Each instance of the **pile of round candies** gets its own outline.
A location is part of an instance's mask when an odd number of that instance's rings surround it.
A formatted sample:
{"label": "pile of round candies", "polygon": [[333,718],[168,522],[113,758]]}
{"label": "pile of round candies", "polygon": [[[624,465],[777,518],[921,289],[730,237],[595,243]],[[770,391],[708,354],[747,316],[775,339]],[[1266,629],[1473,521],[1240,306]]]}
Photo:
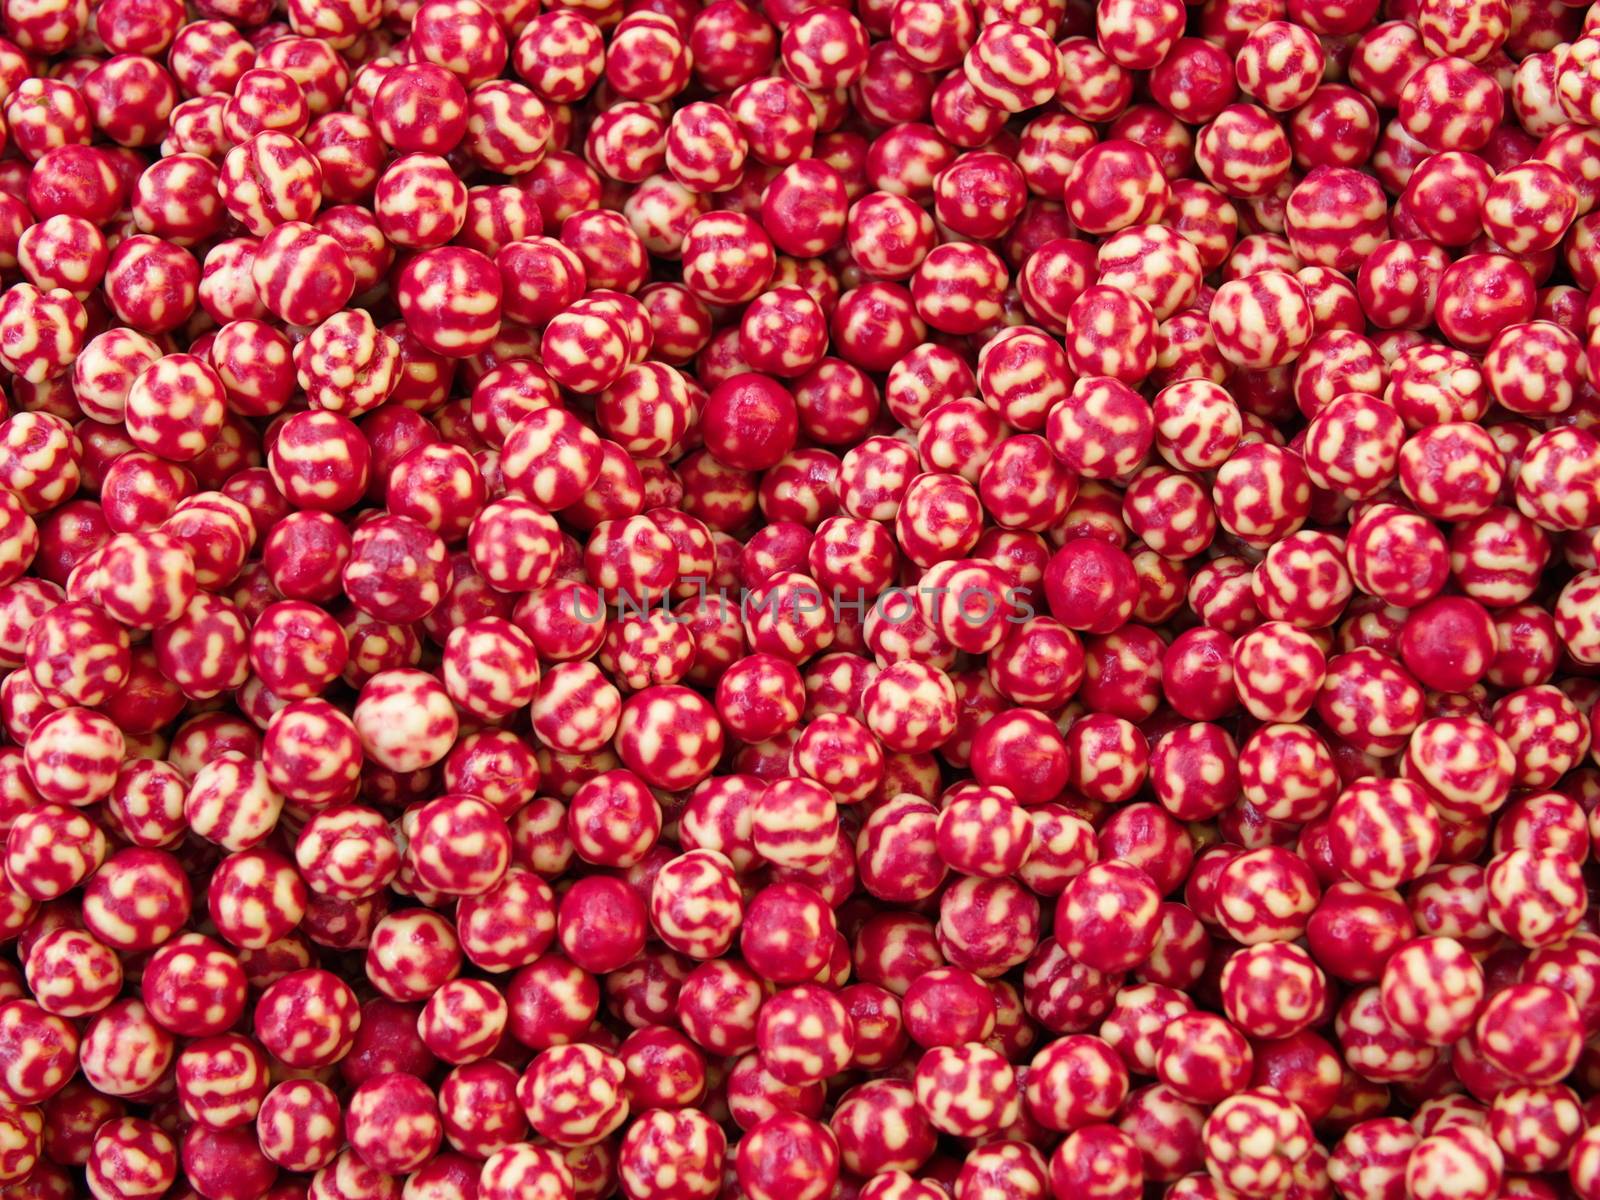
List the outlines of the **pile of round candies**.
{"label": "pile of round candies", "polygon": [[1600,1192],[1600,377],[1600,7],[1545,0],[551,0],[83,0],[0,0],[0,731],[0,1200],[1589,1200]]}

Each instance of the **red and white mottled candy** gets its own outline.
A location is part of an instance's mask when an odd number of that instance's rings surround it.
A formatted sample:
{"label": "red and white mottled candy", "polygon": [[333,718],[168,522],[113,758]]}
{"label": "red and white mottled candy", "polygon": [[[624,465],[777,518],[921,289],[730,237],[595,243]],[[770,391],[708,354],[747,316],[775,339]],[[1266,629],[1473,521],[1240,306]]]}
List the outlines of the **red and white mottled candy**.
{"label": "red and white mottled candy", "polygon": [[500,331],[501,278],[493,262],[479,251],[453,246],[425,250],[407,262],[396,281],[396,294],[408,329],[430,350],[450,358],[464,358],[484,351]]}
{"label": "red and white mottled candy", "polygon": [[1034,825],[1029,815],[1003,788],[980,788],[951,802],[940,815],[936,835],[940,857],[954,869],[966,874],[1002,877],[1016,873],[1027,860],[1034,844]]}
{"label": "red and white mottled candy", "polygon": [[197,589],[194,559],[183,544],[167,532],[118,532],[92,558],[92,599],[117,621],[134,629],[153,630],[180,618]]}
{"label": "red and white mottled candy", "polygon": [[1206,379],[1184,379],[1162,388],[1151,401],[1151,411],[1155,424],[1154,440],[1157,450],[1175,467],[1185,470],[1200,470],[1220,466],[1238,445],[1242,432],[1242,420],[1234,399],[1219,385]]}
{"label": "red and white mottled candy", "polygon": [[1008,277],[1004,264],[994,252],[972,243],[950,242],[932,249],[918,267],[911,280],[911,291],[918,314],[934,329],[953,334],[975,333],[989,326],[999,317]]}
{"label": "red and white mottled candy", "polygon": [[516,1142],[496,1149],[486,1157],[477,1181],[477,1196],[482,1200],[572,1200],[574,1183],[570,1170],[560,1154],[560,1149],[526,1142]]}
{"label": "red and white mottled candy", "polygon": [[938,814],[933,806],[911,795],[896,796],[875,810],[863,824],[855,845],[858,870],[863,888],[871,895],[894,903],[924,899],[934,894],[946,877],[948,866],[937,853],[936,831]]}
{"label": "red and white mottled candy", "polygon": [[[1073,163],[1065,181],[1065,200],[1074,224],[1090,234],[1108,234],[1159,220],[1171,202],[1171,192],[1158,160],[1145,146],[1123,139],[1115,139],[1091,147]],[[1102,278],[1100,283],[1116,283],[1114,275],[1112,280]]]}
{"label": "red and white mottled candy", "polygon": [[377,620],[399,623],[416,622],[428,616],[439,604],[444,593],[447,550],[442,539],[430,529],[409,517],[385,515],[366,521],[353,533],[350,556],[341,574],[342,586],[356,608]]}
{"label": "red and white mottled candy", "polygon": [[126,328],[113,328],[91,339],[73,364],[73,390],[84,413],[93,419],[110,423],[121,420],[125,412],[127,394],[137,376],[161,357],[160,349],[144,335]]}
{"label": "red and white mottled candy", "polygon": [[1302,459],[1296,453],[1262,441],[1243,444],[1217,471],[1211,492],[1220,526],[1253,547],[1264,550],[1305,523],[1310,512],[1311,482]]}
{"label": "red and white mottled candy", "polygon": [[1262,369],[1284,365],[1294,360],[1311,339],[1312,317],[1304,289],[1293,277],[1282,271],[1268,271],[1222,284],[1210,305],[1209,316],[1219,352],[1233,365],[1251,369]]}
{"label": "red and white mottled candy", "polygon": [[252,265],[252,277],[262,303],[272,314],[292,325],[315,325],[333,316],[348,302],[355,289],[355,276],[344,248],[337,240],[303,221],[289,221],[276,227],[261,240]]}
{"label": "red and white mottled candy", "polygon": [[1507,1168],[1512,1171],[1537,1173],[1557,1169],[1568,1160],[1583,1131],[1583,1121],[1577,1095],[1568,1086],[1554,1085],[1512,1087],[1496,1096],[1491,1104],[1487,1129],[1504,1156]]}
{"label": "red and white mottled candy", "polygon": [[862,708],[868,725],[883,744],[891,750],[914,753],[934,749],[948,741],[956,732],[956,692],[947,675],[937,668],[910,661],[892,663],[881,671],[863,691]]}
{"label": "red and white mottled candy", "polygon": [[1399,118],[1406,132],[1429,149],[1474,151],[1483,147],[1500,121],[1504,110],[1504,96],[1494,76],[1464,58],[1448,56],[1431,61],[1414,72],[1400,91]]}
{"label": "red and white mottled candy", "polygon": [[272,787],[264,765],[236,753],[228,753],[205,764],[194,776],[184,804],[185,817],[195,834],[228,850],[237,851],[258,845],[273,832],[283,806],[283,796]]}
{"label": "red and white mottled candy", "polygon": [[1546,685],[1521,688],[1502,697],[1490,710],[1490,722],[1495,731],[1511,748],[1514,760],[1514,783],[1525,787],[1545,787],[1554,783],[1580,760],[1591,743],[1591,731],[1587,718],[1559,689]]}
{"label": "red and white mottled candy", "polygon": [[1355,1200],[1384,1200],[1404,1195],[1404,1170],[1411,1151],[1420,1139],[1407,1120],[1397,1117],[1379,1117],[1359,1122],[1350,1128],[1341,1139],[1328,1164],[1328,1175],[1341,1193]]}
{"label": "red and white mottled candy", "polygon": [[458,974],[462,964],[462,954],[453,925],[429,909],[408,908],[384,916],[373,929],[367,949],[365,965],[368,979],[384,996],[402,1003],[421,1000]]}
{"label": "red and white mottled candy", "polygon": [[1517,506],[1522,512],[1543,527],[1553,531],[1585,527],[1600,504],[1600,442],[1584,430],[1574,427],[1561,427],[1535,436],[1524,448],[1514,490]]}
{"label": "red and white mottled candy", "polygon": [[1522,255],[1551,249],[1559,244],[1579,209],[1578,191],[1566,174],[1550,164],[1536,160],[1520,164],[1498,174],[1488,187],[1483,206],[1484,232],[1511,255]]}
{"label": "red and white mottled candy", "polygon": [[[977,1137],[993,1134],[1013,1123],[1020,1110],[1020,1093],[1012,1067],[998,1054],[982,1044],[970,1043],[959,1046],[931,1048],[917,1065],[913,1082],[919,1107],[938,1131],[958,1136]],[[975,1079],[983,1081],[981,1089],[971,1086]]]}
{"label": "red and white mottled candy", "polygon": [[1576,1003],[1564,992],[1544,984],[1520,982],[1510,985],[1489,998],[1481,1010],[1475,1028],[1478,1046],[1486,1063],[1519,1082],[1551,1085],[1567,1075],[1577,1063],[1583,1033]]}
{"label": "red and white mottled candy", "polygon": [[1127,1200],[1139,1194],[1144,1180],[1144,1169],[1140,1149],[1126,1132],[1110,1124],[1097,1123],[1085,1126],[1070,1133],[1056,1148],[1050,1159],[1049,1174],[1052,1192],[1056,1194],[1091,1194]]}
{"label": "red and white mottled candy", "polygon": [[1460,1197],[1464,1200],[1482,1200],[1499,1195],[1504,1167],[1503,1154],[1487,1132],[1473,1125],[1453,1125],[1422,1139],[1413,1149],[1405,1167],[1406,1194],[1414,1200],[1437,1200],[1441,1197]]}
{"label": "red and white mottled candy", "polygon": [[293,506],[335,513],[351,506],[366,490],[372,459],[371,448],[359,429],[345,415],[327,411],[310,411],[291,415],[283,423],[267,457],[273,484]]}
{"label": "red and white mottled candy", "polygon": [[541,361],[554,380],[572,390],[584,393],[602,393],[619,379],[627,363],[627,340],[621,324],[613,317],[597,312],[576,312],[570,309],[555,315],[545,327],[540,346]]}
{"label": "red and white mottled candy", "polygon": [[418,1034],[435,1055],[452,1064],[476,1061],[487,1057],[499,1042],[504,1031],[509,1011],[504,997],[494,986],[484,981],[457,979],[446,984],[428,1000],[418,1018]]}
{"label": "red and white mottled candy", "polygon": [[1157,363],[1157,326],[1153,312],[1143,299],[1111,287],[1097,284],[1082,291],[1067,307],[1065,315],[1065,344],[1070,368],[1078,377],[1108,376],[1130,385],[1138,383],[1148,376]]}
{"label": "red and white mottled candy", "polygon": [[1336,864],[1347,877],[1375,888],[1392,887],[1420,876],[1438,857],[1443,842],[1439,819],[1421,788],[1407,780],[1375,779],[1356,781],[1341,794],[1330,813],[1330,851]]}
{"label": "red and white mottled candy", "polygon": [[454,628],[445,642],[444,681],[453,701],[465,711],[486,720],[498,720],[528,705],[533,700],[539,678],[535,646],[530,638],[511,622],[498,618],[482,618]]}
{"label": "red and white mottled candy", "polygon": [[1223,1011],[1243,1032],[1258,1037],[1288,1037],[1309,1027],[1322,1016],[1328,997],[1326,977],[1308,953],[1294,943],[1270,942],[1247,947],[1231,956],[1224,966],[1220,978]]}
{"label": "red and white mottled candy", "polygon": [[1059,53],[1043,30],[1016,21],[1000,20],[984,28],[965,55],[963,68],[966,79],[982,101],[1007,112],[1020,112],[1054,98],[1062,77],[1062,65]]}
{"label": "red and white mottled candy", "polygon": [[151,1121],[130,1117],[105,1122],[96,1132],[86,1167],[86,1179],[91,1193],[98,1198],[121,1197],[154,1197],[171,1187],[177,1176],[178,1164],[177,1148],[169,1134]]}
{"label": "red and white mottled candy", "polygon": [[1391,406],[1374,397],[1353,393],[1337,396],[1318,413],[1307,428],[1303,449],[1305,466],[1311,481],[1317,486],[1356,500],[1369,498],[1394,478],[1399,466],[1401,446],[1405,436],[1403,421]]}
{"label": "red and white mottled candy", "polygon": [[1488,897],[1487,917],[1491,925],[1524,946],[1532,948],[1560,943],[1577,927],[1585,904],[1579,866],[1570,856],[1558,850],[1520,847],[1496,855],[1489,863],[1485,878]]}
{"label": "red and white mottled candy", "polygon": [[1420,784],[1441,816],[1447,820],[1464,821],[1487,818],[1500,808],[1511,793],[1515,763],[1511,748],[1487,723],[1477,718],[1445,716],[1423,721],[1413,732],[1401,764],[1402,774]]}
{"label": "red and white mottled candy", "polygon": [[842,1071],[850,1062],[854,1047],[854,1026],[844,1007],[833,994],[814,984],[803,984],[778,993],[763,1003],[757,1026],[757,1040],[762,1068],[785,1084],[800,1085],[819,1082]]}
{"label": "red and white mottled candy", "polygon": [[1346,548],[1342,540],[1331,535],[1301,530],[1290,534],[1272,546],[1253,574],[1252,589],[1260,612],[1273,621],[1286,622],[1300,629],[1323,629],[1337,622],[1354,589],[1346,566]]}
{"label": "red and white mottled candy", "polygon": [[0,261],[18,280],[0,307],[0,363],[11,377],[0,442],[0,830],[7,834],[0,931],[18,940],[0,1000],[1,1181],[26,1199],[165,1194],[328,1200],[717,1200],[1016,1198],[1466,1200],[1600,1194],[1600,1140],[1582,1132],[1600,984],[1589,910],[1593,665],[1600,664],[1600,444],[1591,428],[1600,54],[1592,16],[1540,5],[1216,0],[1188,16],[1177,0],[877,0],[849,11],[781,0],[536,11],[525,1],[202,3],[192,23],[172,0],[4,0]]}
{"label": "red and white mottled candy", "polygon": [[268,1055],[253,1041],[242,1034],[231,1033],[192,1041],[179,1052],[175,1068],[175,1081],[179,1104],[185,1116],[210,1128],[232,1128],[249,1123],[257,1117],[270,1088]]}
{"label": "red and white mottled candy", "polygon": [[550,509],[563,509],[587,492],[595,482],[601,469],[602,449],[600,438],[573,414],[562,408],[550,407],[529,414],[513,428],[504,445],[500,464],[508,490]]}
{"label": "red and white mottled candy", "polygon": [[1057,904],[1057,936],[1071,955],[1098,970],[1110,972],[1127,969],[1145,958],[1154,946],[1160,897],[1147,873],[1122,861],[1096,863],[1068,883]]}
{"label": "red and white mottled candy", "polygon": [[539,1054],[518,1083],[518,1096],[534,1129],[558,1145],[585,1145],[606,1137],[621,1125],[629,1109],[622,1087],[625,1071],[622,1061],[589,1044],[552,1046]]}
{"label": "red and white mottled candy", "polygon": [[1232,648],[1233,677],[1240,701],[1259,721],[1296,722],[1305,716],[1317,701],[1328,663],[1314,636],[1283,621],[1263,623],[1235,642]]}
{"label": "red and white mottled candy", "polygon": [[80,1044],[79,1033],[71,1022],[49,1013],[32,1000],[14,999],[0,1005],[0,1047],[5,1050],[4,1069],[0,1071],[0,1091],[14,1104],[37,1104],[59,1092],[75,1073]]}
{"label": "red and white mottled candy", "polygon": [[1424,699],[1421,686],[1392,656],[1364,647],[1331,658],[1317,700],[1317,712],[1332,733],[1374,755],[1385,757],[1401,752],[1421,719]]}
{"label": "red and white mottled candy", "polygon": [[308,220],[316,213],[321,201],[322,170],[315,156],[293,137],[279,131],[265,130],[229,150],[224,158],[219,181],[219,192],[230,215],[255,237],[263,237],[285,221]]}
{"label": "red and white mottled candy", "polygon": [[127,848],[113,854],[85,887],[82,910],[85,924],[94,935],[114,949],[126,952],[146,951],[165,943],[188,922],[193,900],[191,886],[178,861],[171,854],[155,849]]}
{"label": "red and white mottled candy", "polygon": [[141,994],[152,1019],[163,1028],[181,1037],[199,1038],[219,1034],[233,1026],[243,1014],[248,990],[244,974],[235,957],[223,945],[201,934],[182,934],[160,947],[150,956],[141,981]]}
{"label": "red and white mottled candy", "polygon": [[10,489],[30,515],[36,515],[67,500],[77,489],[82,477],[79,461],[81,450],[64,422],[43,413],[19,412],[0,423],[0,484]]}
{"label": "red and white mottled candy", "polygon": [[360,774],[363,754],[356,729],[348,716],[323,699],[296,700],[272,715],[263,734],[262,757],[270,783],[289,799],[308,805],[322,805],[348,797]]}
{"label": "red and white mottled candy", "polygon": [[128,433],[138,446],[172,461],[186,461],[197,457],[208,448],[220,430],[225,412],[225,394],[221,380],[209,364],[191,355],[168,355],[145,368],[135,379],[126,396],[125,411]]}
{"label": "red and white mottled candy", "polygon": [[544,673],[531,706],[534,734],[543,744],[565,752],[580,753],[595,751],[610,741],[616,731],[622,710],[622,694],[592,662],[558,663]]}
{"label": "red and white mottled candy", "polygon": [[432,676],[417,669],[404,668],[379,672],[363,686],[352,716],[364,753],[390,771],[405,772],[429,767],[443,759],[453,744],[459,728],[459,719],[442,684]]}
{"label": "red and white mottled candy", "polygon": [[1293,252],[1302,262],[1352,273],[1383,242],[1388,232],[1386,197],[1376,181],[1350,167],[1318,166],[1291,192],[1286,205],[1286,233]]}
{"label": "red and white mottled candy", "polygon": [[1103,376],[1078,379],[1070,393],[1051,409],[1046,420],[1046,435],[1056,456],[1075,474],[1096,479],[1116,479],[1131,473],[1145,460],[1155,436],[1150,409],[1128,385],[1115,378]]}
{"label": "red and white mottled candy", "polygon": [[[684,285],[707,304],[728,304],[748,302],[760,293],[771,279],[776,265],[775,251],[768,236],[757,222],[741,214],[727,211],[713,211],[698,218],[687,230],[682,248]],[[672,145],[669,132],[668,163],[672,162]]]}
{"label": "red and white mottled candy", "polygon": [[319,1171],[333,1161],[343,1141],[340,1104],[332,1089],[322,1082],[305,1079],[293,1079],[279,1083],[262,1099],[256,1119],[255,1130],[263,1155],[279,1166],[290,1171]]}
{"label": "red and white mottled candy", "polygon": [[172,1035],[155,1022],[142,1000],[123,998],[95,1016],[86,1029],[79,1049],[80,1067],[85,1077],[97,1090],[110,1095],[134,1095],[154,1086],[166,1072],[175,1054],[175,1045]]}
{"label": "red and white mottled candy", "polygon": [[542,879],[519,866],[511,866],[498,883],[485,892],[462,898],[457,909],[457,928],[464,955],[478,967],[491,971],[504,971],[527,966],[548,949],[556,932],[556,902],[554,894]]}
{"label": "red and white mottled candy", "polygon": [[1446,937],[1429,937],[1412,940],[1398,948],[1383,968],[1381,996],[1385,1013],[1400,1030],[1420,1041],[1436,1045],[1453,1044],[1470,1029],[1485,995],[1482,970],[1461,943]]}
{"label": "red and white mottled candy", "polygon": [[772,781],[755,804],[751,816],[751,840],[757,855],[778,868],[805,870],[820,867],[833,857],[840,838],[839,813],[832,794],[818,783],[804,778],[785,778]]}
{"label": "red and white mottled candy", "polygon": [[1484,353],[1483,374],[1496,401],[1508,411],[1531,416],[1557,415],[1569,409],[1576,398],[1581,347],[1575,334],[1556,323],[1543,319],[1507,327],[1499,332]]}
{"label": "red and white mottled candy", "polygon": [[443,1130],[434,1093],[420,1078],[402,1071],[382,1073],[363,1080],[346,1100],[344,1126],[351,1146],[367,1165],[386,1174],[402,1174],[419,1168],[435,1155],[442,1140]]}
{"label": "red and white mottled candy", "polygon": [[1241,1090],[1248,1084],[1254,1056],[1249,1043],[1240,1032],[1225,1019],[1210,1013],[1188,1012],[1173,1019],[1158,1037],[1156,1055],[1156,1073],[1163,1083],[1183,1098],[1195,1103],[1214,1104]]}
{"label": "red and white mottled candy", "polygon": [[[548,585],[557,568],[561,549],[560,531],[554,518],[535,502],[507,496],[485,506],[473,520],[468,537],[468,549],[474,567],[494,589],[506,592],[530,592]],[[602,628],[598,607],[583,605],[568,592],[571,613],[581,621]]]}
{"label": "red and white mottled candy", "polygon": [[452,1148],[462,1152],[488,1156],[514,1139],[527,1135],[527,1123],[515,1096],[517,1072],[505,1063],[492,1060],[458,1067],[447,1075],[439,1089],[441,1117]]}
{"label": "red and white mottled candy", "polygon": [[1164,225],[1136,225],[1112,236],[1102,245],[1097,255],[1100,284],[1123,288],[1149,304],[1157,319],[1164,322],[1179,312],[1192,306],[1197,297],[1203,271],[1198,251],[1188,239]]}
{"label": "red and white mottled candy", "polygon": [[59,605],[34,624],[24,644],[29,674],[42,694],[56,704],[92,706],[105,703],[128,681],[131,665],[127,632],[91,603],[81,602]]}
{"label": "red and white mottled candy", "polygon": [[397,341],[379,331],[365,310],[328,313],[293,353],[296,376],[313,408],[355,417],[381,405],[398,384],[401,354]]}
{"label": "red and white mottled candy", "polygon": [[[1033,431],[1042,427],[1046,415],[1056,403],[1067,396],[1070,379],[1064,352],[1058,343],[1035,326],[1019,326],[1002,332],[986,342],[979,352],[976,384],[985,404],[1013,427]],[[958,463],[957,469],[969,469],[966,463]]]}
{"label": "red and white mottled candy", "polygon": [[599,28],[587,17],[571,10],[556,10],[536,17],[525,25],[515,47],[513,62],[516,70],[544,99],[560,103],[570,103],[583,97],[600,77],[604,67],[604,38]]}
{"label": "red and white mottled candy", "polygon": [[1308,919],[1320,898],[1320,889],[1310,867],[1301,859],[1280,847],[1265,847],[1237,855],[1222,868],[1215,883],[1215,908],[1218,924],[1236,940],[1246,945],[1289,940],[1303,934]]}
{"label": "red and white mottled candy", "polygon": [[780,44],[780,52],[787,75],[801,86],[816,91],[832,91],[855,84],[867,70],[867,36],[861,22],[845,10],[828,13],[813,9],[791,23],[784,31]]}
{"label": "red and white mottled candy", "polygon": [[82,707],[66,707],[47,714],[34,725],[24,748],[24,759],[33,785],[45,800],[80,806],[90,805],[112,791],[126,746],[120,728],[98,713]]}
{"label": "red and white mottled candy", "polygon": [[720,1126],[696,1109],[673,1111],[654,1109],[641,1114],[630,1126],[619,1148],[618,1175],[625,1194],[633,1200],[710,1200],[721,1186],[728,1141]]}
{"label": "red and white mottled candy", "polygon": [[897,1080],[875,1079],[851,1089],[841,1099],[828,1126],[838,1144],[840,1161],[848,1171],[875,1171],[874,1178],[891,1178],[926,1162],[936,1145],[936,1132],[918,1107],[911,1084]]}
{"label": "red and white mottled candy", "polygon": [[303,918],[310,897],[292,861],[270,849],[254,849],[233,853],[219,864],[208,885],[208,911],[220,935],[232,945],[246,949],[261,949],[286,936]]}
{"label": "red and white mottled candy", "polygon": [[327,612],[305,601],[282,601],[268,606],[258,617],[250,639],[250,665],[264,685],[287,701],[313,698],[336,679],[348,661],[348,646],[342,630]]}
{"label": "red and white mottled candy", "polygon": [[266,988],[256,1003],[253,1025],[257,1038],[270,1053],[292,1067],[313,1068],[331,1065],[348,1053],[361,1019],[355,994],[340,978],[325,970],[307,969],[289,972]]}
{"label": "red and white mottled candy", "polygon": [[1207,1119],[1202,1133],[1207,1170],[1217,1182],[1244,1196],[1261,1196],[1275,1193],[1292,1181],[1294,1166],[1310,1152],[1313,1144],[1310,1125],[1301,1111],[1273,1087],[1252,1088],[1223,1100]]}
{"label": "red and white mottled candy", "polygon": [[481,894],[497,884],[510,863],[511,838],[503,820],[487,803],[473,796],[448,795],[430,802],[416,812],[406,853],[419,883],[437,893],[460,896]]}
{"label": "red and white mottled candy", "polygon": [[724,734],[713,707],[697,693],[680,686],[656,686],[637,693],[624,703],[617,728],[617,750],[624,763],[652,785],[680,791],[705,779],[714,768],[724,746]]}
{"label": "red and white mottled candy", "polygon": [[1557,630],[1567,651],[1577,661],[1585,663],[1600,660],[1600,650],[1596,644],[1595,614],[1600,595],[1596,585],[1600,582],[1600,572],[1590,570],[1579,573],[1566,583],[1557,600],[1554,611]]}
{"label": "red and white mottled candy", "polygon": [[1288,177],[1292,156],[1289,140],[1279,123],[1263,109],[1251,104],[1231,104],[1221,110],[1213,120],[1201,129],[1196,139],[1195,156],[1197,164],[1208,181],[1228,196],[1248,199],[1271,194]]}
{"label": "red and white mottled candy", "polygon": [[121,990],[123,974],[121,962],[108,946],[84,930],[61,928],[48,932],[34,943],[23,967],[30,994],[48,1011],[60,1016],[78,1018],[100,1010],[112,1001]]}
{"label": "red and white mottled candy", "polygon": [[1128,1093],[1129,1076],[1127,1067],[1102,1039],[1082,1034],[1065,1036],[1045,1045],[1029,1064],[1024,1087],[1024,1099],[1029,1116],[1048,1128],[1066,1131],[1113,1117]]}
{"label": "red and white mottled candy", "polygon": [[1289,111],[1304,103],[1322,80],[1325,53],[1313,32],[1304,26],[1285,21],[1268,21],[1251,32],[1239,49],[1236,68],[1241,89],[1273,111]]}
{"label": "red and white mottled candy", "polygon": [[18,377],[31,383],[41,383],[66,371],[82,349],[87,331],[87,318],[82,304],[68,291],[58,287],[42,292],[29,283],[19,283],[9,288],[0,304],[0,363]]}
{"label": "red and white mottled candy", "polygon": [[737,1162],[739,1186],[751,1200],[821,1200],[838,1180],[838,1145],[827,1127],[797,1112],[775,1112],[754,1125],[739,1142]]}

